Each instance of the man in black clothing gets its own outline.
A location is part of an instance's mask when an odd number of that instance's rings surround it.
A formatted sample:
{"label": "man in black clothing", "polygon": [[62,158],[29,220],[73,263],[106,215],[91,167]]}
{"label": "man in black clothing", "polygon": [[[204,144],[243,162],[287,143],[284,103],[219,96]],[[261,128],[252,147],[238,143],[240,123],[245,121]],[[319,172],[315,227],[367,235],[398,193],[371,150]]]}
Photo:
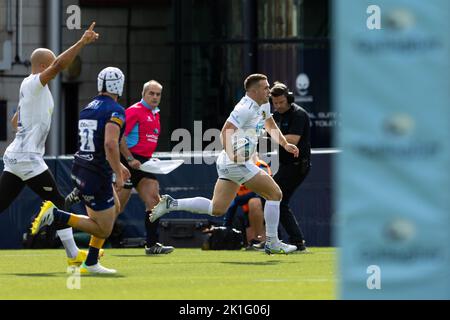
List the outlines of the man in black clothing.
{"label": "man in black clothing", "polygon": [[297,246],[297,251],[306,251],[304,237],[295,216],[289,206],[289,202],[296,189],[303,181],[306,177],[310,169],[311,164],[310,125],[310,120],[306,111],[301,107],[295,104],[295,99],[293,93],[289,91],[286,85],[276,82],[271,89],[271,102],[274,108],[273,118],[288,142],[297,146],[300,151],[299,157],[295,158],[280,147],[279,154],[279,159],[280,163],[279,170],[273,178],[282,190],[283,196],[280,206],[280,221],[289,236],[289,243]]}

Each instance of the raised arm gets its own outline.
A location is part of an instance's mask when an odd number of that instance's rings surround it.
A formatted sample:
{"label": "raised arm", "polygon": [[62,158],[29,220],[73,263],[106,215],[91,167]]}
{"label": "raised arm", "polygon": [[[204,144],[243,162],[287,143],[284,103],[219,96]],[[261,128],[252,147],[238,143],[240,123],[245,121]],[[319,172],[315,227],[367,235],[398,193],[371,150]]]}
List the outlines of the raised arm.
{"label": "raised arm", "polygon": [[68,49],[59,55],[50,66],[41,73],[40,74],[40,83],[44,86],[51,80],[57,76],[57,74],[69,66],[80,51],[84,46],[93,42],[98,39],[99,35],[93,30],[96,22],[93,22],[89,28],[83,35],[79,41],[78,41]]}

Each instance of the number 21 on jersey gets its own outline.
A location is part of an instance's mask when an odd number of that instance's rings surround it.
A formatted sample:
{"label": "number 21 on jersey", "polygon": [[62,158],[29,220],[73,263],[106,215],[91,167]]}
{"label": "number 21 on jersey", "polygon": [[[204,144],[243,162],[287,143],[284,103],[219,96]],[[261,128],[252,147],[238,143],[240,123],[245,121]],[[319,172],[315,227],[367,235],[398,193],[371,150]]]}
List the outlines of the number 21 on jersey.
{"label": "number 21 on jersey", "polygon": [[97,129],[97,120],[91,120],[81,119],[83,120],[79,120],[79,124],[80,146],[80,150],[86,152],[95,152],[94,135],[94,133]]}

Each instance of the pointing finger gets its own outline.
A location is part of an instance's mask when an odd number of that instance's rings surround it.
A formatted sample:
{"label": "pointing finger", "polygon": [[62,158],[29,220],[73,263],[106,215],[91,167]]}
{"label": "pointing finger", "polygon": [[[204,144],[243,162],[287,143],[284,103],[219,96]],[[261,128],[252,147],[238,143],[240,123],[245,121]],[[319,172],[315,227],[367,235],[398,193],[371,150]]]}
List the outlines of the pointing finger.
{"label": "pointing finger", "polygon": [[95,21],[93,22],[92,23],[89,28],[88,31],[93,31],[93,30],[95,26],[96,22]]}

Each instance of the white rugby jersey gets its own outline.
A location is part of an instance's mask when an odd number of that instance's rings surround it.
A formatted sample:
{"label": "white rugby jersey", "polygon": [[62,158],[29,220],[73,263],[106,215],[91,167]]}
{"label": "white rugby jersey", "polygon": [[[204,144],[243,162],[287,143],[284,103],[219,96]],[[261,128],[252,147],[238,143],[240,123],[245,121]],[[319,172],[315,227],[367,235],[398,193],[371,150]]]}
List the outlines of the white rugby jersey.
{"label": "white rugby jersey", "polygon": [[43,86],[40,81],[39,74],[32,74],[23,80],[20,89],[20,96],[18,108],[18,128],[14,141],[6,148],[6,153],[36,153],[43,156],[45,152],[45,144],[48,133],[50,129],[51,119],[54,107],[54,101],[48,86]]}
{"label": "white rugby jersey", "polygon": [[[266,120],[272,117],[270,110],[270,104],[267,103],[260,106],[252,99],[246,95],[239,102],[231,113],[227,121],[231,123],[238,128],[238,132],[235,134],[249,136],[256,147],[258,143],[258,138],[263,132],[265,121]],[[234,163],[225,154],[225,150],[222,151],[222,156],[218,158],[218,161],[227,164]],[[249,158],[248,162],[252,162],[253,160]]]}
{"label": "white rugby jersey", "polygon": [[272,117],[270,110],[270,104],[268,103],[264,104],[260,106],[252,99],[246,95],[239,102],[231,113],[227,121],[231,123],[239,129],[246,132],[246,134],[250,135],[257,139],[261,134],[263,130],[264,126],[265,120]]}

